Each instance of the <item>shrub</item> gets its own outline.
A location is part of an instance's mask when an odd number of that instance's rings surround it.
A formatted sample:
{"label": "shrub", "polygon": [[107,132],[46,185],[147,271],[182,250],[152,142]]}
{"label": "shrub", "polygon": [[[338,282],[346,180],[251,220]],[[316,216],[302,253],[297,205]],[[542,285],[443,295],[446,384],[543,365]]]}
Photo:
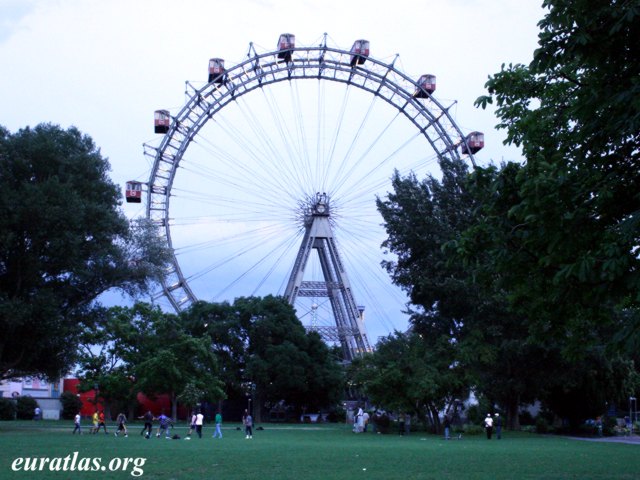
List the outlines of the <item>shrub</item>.
{"label": "shrub", "polygon": [[483,433],[484,431],[483,427],[473,424],[465,424],[463,428],[464,433],[467,435],[479,435]]}
{"label": "shrub", "polygon": [[18,396],[16,402],[16,415],[18,419],[26,420],[30,420],[34,418],[34,412],[36,407],[38,407],[38,404],[36,400],[29,396]]}
{"label": "shrub", "polygon": [[534,425],[534,419],[531,413],[530,412],[525,410],[519,413],[519,421],[520,425]]}
{"label": "shrub", "polygon": [[330,411],[327,416],[327,421],[331,423],[344,423],[346,420],[346,410],[341,407],[336,407],[336,408]]}
{"label": "shrub", "polygon": [[536,433],[543,434],[548,433],[550,429],[548,421],[542,416],[538,416],[536,419],[535,428],[536,426]]}
{"label": "shrub", "polygon": [[389,432],[391,421],[388,415],[385,413],[376,412],[371,418],[372,422],[375,426],[376,431],[385,434]]}
{"label": "shrub", "polygon": [[77,412],[81,410],[82,406],[82,402],[80,398],[76,395],[69,391],[66,391],[61,394],[60,399],[62,406],[62,419],[73,419]]}
{"label": "shrub", "polygon": [[481,413],[479,405],[472,405],[467,408],[466,415],[466,419],[468,423],[473,424],[481,424],[485,416]]}
{"label": "shrub", "polygon": [[15,402],[8,398],[0,398],[0,420],[14,420],[16,415],[16,409]]}

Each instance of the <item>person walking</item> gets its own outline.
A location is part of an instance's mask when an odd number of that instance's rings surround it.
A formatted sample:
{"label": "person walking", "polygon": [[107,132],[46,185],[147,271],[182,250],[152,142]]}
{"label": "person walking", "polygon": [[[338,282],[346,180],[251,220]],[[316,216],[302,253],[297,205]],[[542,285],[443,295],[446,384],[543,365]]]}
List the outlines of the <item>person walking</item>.
{"label": "person walking", "polygon": [[81,427],[81,423],[80,425],[81,419],[81,413],[79,412],[75,415],[74,420],[74,427],[73,434],[77,433],[76,432],[76,430],[80,436],[82,434]]}
{"label": "person walking", "polygon": [[196,415],[196,419],[195,424],[197,433],[199,438],[202,438],[202,431],[204,419],[204,416],[200,410]]}
{"label": "person walking", "polygon": [[91,434],[94,434],[98,432],[99,426],[99,415],[97,410],[93,413],[92,418],[92,427],[90,431]]}
{"label": "person walking", "polygon": [[356,414],[354,425],[354,432],[358,433],[362,433],[364,428],[363,425],[363,410],[360,406]]}
{"label": "person walking", "polygon": [[213,439],[219,437],[221,440],[222,438],[221,426],[222,422],[222,416],[220,412],[218,411],[215,416],[215,431],[213,435]]}
{"label": "person walking", "polygon": [[490,413],[488,413],[484,421],[484,425],[487,437],[490,440],[492,436],[493,428],[493,418],[492,418]]}
{"label": "person walking", "polygon": [[126,426],[126,417],[123,413],[119,413],[116,420],[117,426],[118,424],[117,429],[115,433],[114,432],[114,436],[118,437],[120,432],[124,432],[124,437],[128,437],[128,432]]}
{"label": "person walking", "polygon": [[185,438],[185,440],[189,440],[191,439],[191,435],[196,429],[196,423],[197,417],[195,411],[192,414],[189,429]]}
{"label": "person walking", "polygon": [[445,440],[449,440],[451,437],[450,438],[451,421],[449,415],[445,415],[443,425],[444,423],[444,428]]}
{"label": "person walking", "polygon": [[146,439],[149,439],[152,432],[152,425],[154,418],[153,413],[149,410],[142,416],[137,418],[145,420],[144,421],[144,426],[141,432],[140,431],[140,435],[144,434]]}
{"label": "person walking", "polygon": [[103,427],[105,435],[108,434],[106,427],[105,420],[105,416],[103,411],[100,411],[99,414],[99,421],[96,433],[100,430],[100,427]]}
{"label": "person walking", "polygon": [[248,410],[245,410],[245,414],[243,416],[243,422],[245,429],[246,439],[251,439],[252,437],[253,420],[251,415],[248,412]]}
{"label": "person walking", "polygon": [[495,413],[494,426],[495,427],[496,439],[501,439],[502,423],[502,419],[499,414],[500,413]]}
{"label": "person walking", "polygon": [[158,438],[162,435],[160,434],[164,432],[166,440],[171,438],[170,433],[170,429],[173,425],[171,419],[164,414],[164,411],[158,418],[159,424],[156,436]]}

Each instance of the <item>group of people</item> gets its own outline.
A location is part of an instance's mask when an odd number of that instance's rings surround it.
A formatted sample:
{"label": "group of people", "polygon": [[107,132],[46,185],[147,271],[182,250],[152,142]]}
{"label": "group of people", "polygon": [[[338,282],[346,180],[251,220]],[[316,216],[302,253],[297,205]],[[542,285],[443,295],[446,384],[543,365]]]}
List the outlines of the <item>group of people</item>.
{"label": "group of people", "polygon": [[[96,410],[92,416],[92,427],[90,430],[91,435],[99,432],[101,427],[104,429],[104,433],[108,435],[105,419],[104,412]],[[125,436],[129,436],[126,427],[126,418],[124,414],[120,413],[116,420],[118,426],[115,435],[117,436],[121,431]],[[74,427],[73,434],[77,433],[81,435],[82,434],[81,419],[81,412],[78,412],[74,418]]]}
{"label": "group of people", "polygon": [[493,418],[490,413],[488,413],[484,420],[484,427],[487,435],[487,439],[491,439],[495,427],[496,438],[501,440],[502,420],[499,414],[496,412]]}
{"label": "group of people", "polygon": [[368,412],[364,411],[360,406],[354,418],[353,431],[356,433],[362,433],[367,431],[370,416]]}
{"label": "group of people", "polygon": [[[153,428],[153,422],[158,421],[156,436],[158,438],[163,436],[168,439],[172,439],[171,430],[174,425],[172,419],[163,412],[156,418],[150,410],[143,415],[137,418],[144,421],[144,426],[139,435],[144,435],[147,440],[151,437]],[[202,430],[204,422],[204,415],[200,411],[192,413],[190,427],[184,440],[189,440],[193,431],[197,433],[199,438],[202,438]],[[89,433],[96,434],[103,428],[105,434],[108,434],[106,425],[104,412],[96,410],[92,416],[92,427]],[[114,434],[117,437],[121,435],[128,438],[127,420],[124,413],[119,413],[116,419],[117,428]],[[252,431],[253,421],[246,409],[243,418],[243,423],[246,432],[247,438],[252,438]],[[215,416],[215,431],[212,438],[222,438],[222,415],[218,411]],[[73,434],[82,434],[81,419],[81,411],[74,416],[74,427]]]}

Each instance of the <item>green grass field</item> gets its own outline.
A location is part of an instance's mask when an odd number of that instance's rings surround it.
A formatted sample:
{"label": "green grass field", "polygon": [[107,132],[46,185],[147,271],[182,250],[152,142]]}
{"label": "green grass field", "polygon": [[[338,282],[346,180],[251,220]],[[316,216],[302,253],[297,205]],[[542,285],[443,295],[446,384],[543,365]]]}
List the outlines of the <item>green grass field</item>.
{"label": "green grass field", "polygon": [[[640,479],[640,445],[588,442],[558,437],[506,432],[501,440],[488,440],[480,435],[449,441],[419,432],[405,437],[397,435],[353,434],[348,426],[332,424],[312,427],[264,424],[264,431],[254,431],[253,439],[246,440],[243,432],[236,430],[237,424],[226,424],[222,440],[210,438],[214,428],[206,424],[202,439],[183,440],[145,439],[139,435],[141,425],[130,425],[129,438],[116,438],[111,434],[73,436],[71,422],[0,422],[0,479],[118,479],[133,478],[134,465],[129,465],[126,471],[109,471],[109,463],[115,468],[126,458],[144,458],[144,464],[134,471],[146,479],[179,480],[220,479],[258,479],[263,480],[323,479],[367,480],[376,479],[581,479]],[[16,459],[25,457],[61,458],[55,463],[45,463],[42,471],[12,471]],[[90,459],[98,456],[106,469],[95,471],[78,471],[82,458]],[[72,465],[74,451],[76,455],[76,471],[50,471],[51,465],[62,470],[64,457],[68,457],[67,468]],[[178,427],[173,431],[184,437],[186,427]],[[85,467],[90,468],[89,460],[85,460]]]}

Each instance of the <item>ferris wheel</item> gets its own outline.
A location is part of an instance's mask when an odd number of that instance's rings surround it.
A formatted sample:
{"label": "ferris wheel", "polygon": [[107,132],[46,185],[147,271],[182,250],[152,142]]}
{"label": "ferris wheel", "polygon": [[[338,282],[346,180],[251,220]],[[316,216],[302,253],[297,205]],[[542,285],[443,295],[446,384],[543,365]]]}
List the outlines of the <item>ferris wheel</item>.
{"label": "ferris wheel", "polygon": [[[450,107],[435,99],[436,77],[428,73],[411,78],[390,63],[373,58],[368,40],[356,40],[349,50],[328,45],[326,33],[316,46],[298,46],[292,34],[281,34],[275,50],[262,52],[250,43],[246,60],[229,67],[222,58],[210,58],[208,76],[198,83],[186,82],[186,104],[178,111],[156,110],[154,124],[157,142],[143,146],[153,165],[146,186],[146,216],[159,227],[173,254],[157,300],[164,299],[178,312],[198,300],[230,301],[239,296],[275,294],[288,296],[306,327],[326,332],[337,327],[338,336],[326,335],[350,351],[346,358],[370,347],[369,340],[346,347],[343,334],[353,327],[338,321],[334,301],[325,294],[347,278],[329,278],[336,269],[348,272],[351,309],[358,309],[354,329],[364,329],[364,309],[370,322],[379,322],[390,333],[407,300],[380,265],[384,255],[380,246],[385,237],[375,200],[386,195],[393,172],[437,175],[439,158],[466,159],[475,166],[474,154],[485,145],[482,132],[463,133],[450,114]],[[142,182],[127,183],[127,202],[142,202]],[[309,234],[313,224],[324,224],[317,233]],[[308,254],[318,248],[318,259]]]}

